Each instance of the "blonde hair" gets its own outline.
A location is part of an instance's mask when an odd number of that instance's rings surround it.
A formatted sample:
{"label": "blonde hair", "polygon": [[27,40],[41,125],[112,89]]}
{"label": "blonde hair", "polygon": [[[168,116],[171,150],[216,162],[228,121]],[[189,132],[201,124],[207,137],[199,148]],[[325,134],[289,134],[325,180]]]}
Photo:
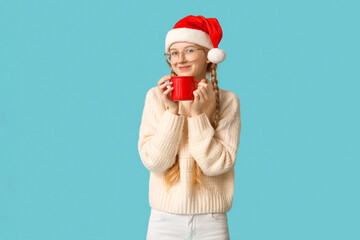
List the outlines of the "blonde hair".
{"label": "blonde hair", "polygon": [[[216,106],[214,123],[213,121],[212,125],[215,130],[218,125],[219,117],[220,103],[218,83],[216,71],[217,67],[217,64],[211,62],[207,64],[206,72],[211,72],[211,81],[213,89],[215,93],[215,100]],[[165,184],[166,182],[167,191],[176,183],[180,180],[180,172],[179,159],[177,154],[176,157],[175,162],[172,167],[165,172],[164,176]],[[199,187],[199,184],[204,187],[207,187],[203,183],[200,178],[203,173],[201,169],[195,161],[194,162],[192,170],[192,174],[191,187]],[[171,75],[175,76],[177,75],[172,68],[171,71]],[[171,69],[171,64],[167,61],[167,62]],[[211,49],[206,49],[206,56],[207,52]]]}

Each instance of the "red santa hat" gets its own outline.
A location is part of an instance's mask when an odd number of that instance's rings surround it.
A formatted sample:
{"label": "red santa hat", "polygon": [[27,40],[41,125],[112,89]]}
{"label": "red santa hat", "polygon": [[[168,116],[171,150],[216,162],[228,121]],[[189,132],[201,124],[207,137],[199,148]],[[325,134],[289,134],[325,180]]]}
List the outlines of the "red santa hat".
{"label": "red santa hat", "polygon": [[201,15],[197,16],[190,15],[177,22],[173,28],[167,33],[165,41],[165,52],[168,52],[171,44],[175,42],[180,42],[182,41],[191,42],[210,49],[207,56],[208,60],[214,63],[219,63],[225,60],[226,54],[224,50],[218,48],[218,45],[222,37],[222,30],[220,24],[216,18],[206,18]]}

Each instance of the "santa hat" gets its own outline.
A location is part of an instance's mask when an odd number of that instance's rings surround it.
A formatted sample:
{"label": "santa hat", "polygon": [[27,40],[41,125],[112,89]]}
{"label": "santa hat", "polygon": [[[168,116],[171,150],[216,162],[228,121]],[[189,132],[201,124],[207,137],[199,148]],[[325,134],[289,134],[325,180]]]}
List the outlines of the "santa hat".
{"label": "santa hat", "polygon": [[165,41],[165,51],[168,52],[171,44],[175,42],[185,41],[194,43],[199,45],[211,49],[208,53],[207,57],[211,62],[215,63],[219,63],[225,60],[226,55],[224,50],[218,48],[218,45],[222,37],[222,30],[220,24],[216,18],[206,18],[200,15],[196,16],[190,15],[177,22],[173,28],[167,33]]}

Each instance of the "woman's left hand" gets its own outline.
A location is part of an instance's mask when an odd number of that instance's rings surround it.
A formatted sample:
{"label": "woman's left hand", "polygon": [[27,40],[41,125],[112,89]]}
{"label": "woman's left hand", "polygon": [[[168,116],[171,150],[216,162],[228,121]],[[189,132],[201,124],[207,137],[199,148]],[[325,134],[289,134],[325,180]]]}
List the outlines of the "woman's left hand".
{"label": "woman's left hand", "polygon": [[193,117],[201,114],[202,112],[202,104],[208,100],[208,95],[207,84],[205,79],[202,79],[198,84],[198,85],[197,89],[193,92],[194,96],[194,100],[191,102],[190,107],[190,113],[191,117]]}

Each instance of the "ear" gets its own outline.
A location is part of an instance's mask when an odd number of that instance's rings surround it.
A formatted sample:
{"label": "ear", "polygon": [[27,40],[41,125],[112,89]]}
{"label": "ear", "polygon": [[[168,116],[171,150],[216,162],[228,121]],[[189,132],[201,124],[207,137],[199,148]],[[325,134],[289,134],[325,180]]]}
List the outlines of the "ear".
{"label": "ear", "polygon": [[210,62],[209,58],[208,60],[207,58],[206,63],[209,64]]}

